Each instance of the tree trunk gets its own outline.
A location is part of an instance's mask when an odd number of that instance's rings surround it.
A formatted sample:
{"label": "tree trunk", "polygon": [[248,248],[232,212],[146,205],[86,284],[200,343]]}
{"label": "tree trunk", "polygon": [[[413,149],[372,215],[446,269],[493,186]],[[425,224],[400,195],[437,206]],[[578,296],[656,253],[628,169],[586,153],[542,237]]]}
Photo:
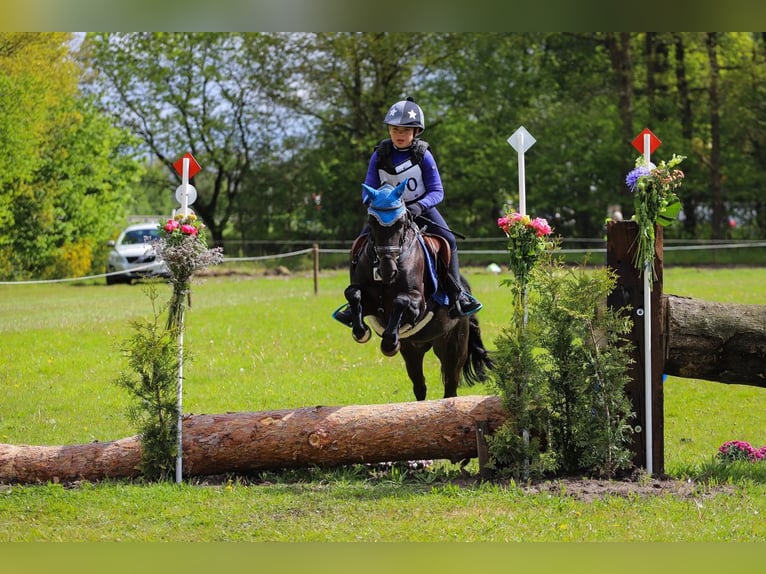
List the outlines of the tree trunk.
{"label": "tree trunk", "polygon": [[712,213],[712,231],[713,239],[724,239],[724,228],[725,208],[722,192],[721,156],[721,122],[720,118],[721,110],[719,86],[720,71],[718,61],[718,32],[709,32],[706,36],[706,41],[710,70],[710,83],[708,89],[710,113],[710,182]]}
{"label": "tree trunk", "polygon": [[[315,465],[323,466],[405,460],[436,459],[462,460],[477,457],[477,424],[486,422],[486,432],[494,432],[508,416],[498,396],[466,396],[447,399],[418,402],[334,407],[324,406],[261,412],[186,416],[183,425],[184,476],[201,476],[232,472],[249,472]],[[93,443],[70,446],[19,446],[0,444],[0,482],[35,482],[89,480],[138,476],[141,447],[137,436],[107,443]]]}
{"label": "tree trunk", "polygon": [[[622,138],[624,142],[631,142],[635,136],[633,123],[634,115],[633,69],[630,32],[606,32],[603,41],[609,55],[614,75],[614,79],[618,100],[618,111],[621,124]],[[628,218],[632,213],[633,199],[629,189],[625,186],[620,186],[620,202],[623,207],[623,212]]]}
{"label": "tree trunk", "polygon": [[707,302],[702,300],[666,295],[665,299],[667,310],[665,373],[676,376],[720,382],[766,387],[766,305],[751,305]]}

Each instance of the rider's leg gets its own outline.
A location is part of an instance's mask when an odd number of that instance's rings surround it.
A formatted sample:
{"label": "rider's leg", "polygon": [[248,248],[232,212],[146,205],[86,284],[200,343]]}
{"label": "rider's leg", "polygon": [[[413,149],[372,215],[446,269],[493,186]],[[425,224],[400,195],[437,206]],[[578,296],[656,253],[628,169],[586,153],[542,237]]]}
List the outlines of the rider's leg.
{"label": "rider's leg", "polygon": [[443,237],[449,243],[451,254],[446,289],[452,303],[454,311],[459,315],[470,315],[482,309],[482,304],[469,293],[464,290],[459,268],[458,250],[455,237],[441,215],[436,208],[432,208],[422,215],[426,219],[426,232]]}
{"label": "rider's leg", "polygon": [[[347,304],[342,305],[332,313],[332,318],[349,327],[352,327],[352,313],[349,305]],[[355,253],[351,253],[351,258],[349,270],[350,282],[352,281],[357,254]],[[365,225],[357,239],[360,237],[369,233],[369,226]],[[356,240],[353,245],[356,246]]]}
{"label": "rider's leg", "polygon": [[471,315],[479,311],[483,306],[475,297],[463,289],[459,267],[458,255],[457,250],[452,250],[449,267],[448,289],[448,293],[453,303],[453,308],[456,313],[464,316]]}

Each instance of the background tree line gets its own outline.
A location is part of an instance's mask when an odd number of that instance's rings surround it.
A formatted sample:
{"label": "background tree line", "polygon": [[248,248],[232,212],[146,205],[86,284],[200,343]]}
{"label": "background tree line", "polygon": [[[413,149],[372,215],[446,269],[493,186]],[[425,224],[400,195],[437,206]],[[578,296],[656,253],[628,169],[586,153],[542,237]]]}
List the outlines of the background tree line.
{"label": "background tree line", "polygon": [[351,240],[364,223],[359,190],[373,145],[386,135],[382,121],[389,104],[411,94],[426,114],[426,138],[437,157],[447,196],[441,210],[454,228],[473,237],[498,237],[496,218],[518,201],[517,156],[506,140],[521,124],[538,140],[526,155],[528,211],[547,218],[564,237],[600,237],[609,205],[620,204],[625,217],[632,215],[632,200],[623,180],[638,155],[629,142],[646,126],[664,141],[655,159],[685,154],[684,224],[667,229],[667,235],[699,238],[766,237],[766,212],[759,184],[764,175],[766,39],[759,33],[94,33],[73,50],[67,34],[0,34],[0,156],[7,167],[0,175],[0,269],[6,278],[77,273],[72,261],[98,261],[99,247],[124,225],[127,213],[168,213],[176,204],[172,194],[180,181],[171,164],[190,150],[204,168],[193,180],[200,196],[193,206],[209,227],[215,241],[272,239]]}

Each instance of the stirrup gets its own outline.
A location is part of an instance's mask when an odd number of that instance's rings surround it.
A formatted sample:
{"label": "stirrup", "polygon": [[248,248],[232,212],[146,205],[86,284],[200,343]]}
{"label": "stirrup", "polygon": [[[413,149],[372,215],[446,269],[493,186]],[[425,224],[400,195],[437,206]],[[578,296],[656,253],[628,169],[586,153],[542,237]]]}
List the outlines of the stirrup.
{"label": "stirrup", "polygon": [[346,326],[350,328],[352,327],[352,318],[350,306],[347,302],[338,308],[332,313],[332,317],[339,322]]}
{"label": "stirrup", "polygon": [[[469,316],[474,314],[483,308],[483,304],[478,301],[474,296],[464,291],[460,295],[456,297],[453,305],[455,313],[459,316]],[[460,298],[464,296],[471,304],[464,309],[460,303]]]}

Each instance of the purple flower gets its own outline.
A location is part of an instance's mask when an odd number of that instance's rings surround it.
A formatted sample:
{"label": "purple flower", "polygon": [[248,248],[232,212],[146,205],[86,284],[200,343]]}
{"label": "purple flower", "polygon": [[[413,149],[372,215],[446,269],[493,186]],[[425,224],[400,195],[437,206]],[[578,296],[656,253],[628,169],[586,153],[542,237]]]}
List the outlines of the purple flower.
{"label": "purple flower", "polygon": [[647,167],[641,166],[630,171],[627,175],[625,181],[631,192],[635,190],[635,187],[640,177],[648,176],[652,173]]}

